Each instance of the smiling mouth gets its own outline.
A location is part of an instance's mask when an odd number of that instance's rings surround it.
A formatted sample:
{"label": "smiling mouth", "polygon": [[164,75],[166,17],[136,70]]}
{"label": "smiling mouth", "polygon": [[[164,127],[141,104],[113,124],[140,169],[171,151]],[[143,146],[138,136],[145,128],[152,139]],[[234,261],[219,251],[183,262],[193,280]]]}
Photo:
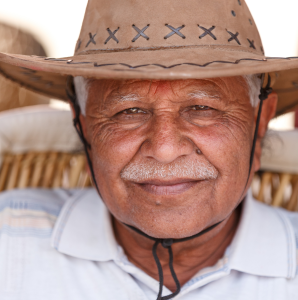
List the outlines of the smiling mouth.
{"label": "smiling mouth", "polygon": [[170,180],[166,181],[160,180],[150,180],[142,182],[136,182],[134,183],[147,192],[157,195],[177,195],[187,191],[194,186],[203,180],[185,179],[176,179],[174,180]]}

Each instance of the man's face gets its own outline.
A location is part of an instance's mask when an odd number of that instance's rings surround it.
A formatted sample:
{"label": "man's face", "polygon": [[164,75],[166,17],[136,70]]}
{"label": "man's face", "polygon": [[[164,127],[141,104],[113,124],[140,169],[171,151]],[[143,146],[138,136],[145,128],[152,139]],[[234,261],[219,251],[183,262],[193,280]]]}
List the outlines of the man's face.
{"label": "man's face", "polygon": [[152,236],[162,238],[180,238],[193,235],[211,225],[228,217],[240,201],[243,194],[248,174],[249,160],[254,130],[254,111],[249,100],[246,83],[242,77],[232,77],[201,80],[157,81],[132,80],[126,81],[103,80],[91,82],[86,110],[86,117],[82,117],[83,126],[88,140],[91,145],[91,156],[96,180],[102,197],[110,212],[120,221],[133,226]]}

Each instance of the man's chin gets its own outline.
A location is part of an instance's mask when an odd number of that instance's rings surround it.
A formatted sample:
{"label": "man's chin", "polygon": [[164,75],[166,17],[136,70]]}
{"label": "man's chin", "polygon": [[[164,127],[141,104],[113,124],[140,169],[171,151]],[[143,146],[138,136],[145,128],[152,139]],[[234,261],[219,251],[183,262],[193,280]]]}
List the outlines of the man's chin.
{"label": "man's chin", "polygon": [[199,225],[188,225],[184,227],[183,224],[176,222],[171,222],[171,225],[167,222],[161,222],[159,226],[138,226],[137,228],[146,234],[152,237],[159,239],[181,239],[193,236],[199,233],[213,224],[207,225],[203,224]]}
{"label": "man's chin", "polygon": [[204,229],[216,219],[215,209],[217,205],[214,196],[214,180],[186,180],[182,183],[180,179],[179,182],[161,182],[155,181],[139,183],[126,182],[125,191],[118,194],[126,194],[125,198],[115,197],[117,199],[121,199],[117,206],[109,207],[110,201],[106,203],[109,209],[116,218],[123,223],[127,224],[139,229],[149,235],[156,238],[184,238],[195,234]]}
{"label": "man's chin", "polygon": [[188,237],[194,235],[215,223],[211,210],[206,209],[206,205],[197,205],[196,207],[190,205],[188,208],[181,208],[174,207],[166,209],[163,209],[159,206],[147,211],[143,210],[137,214],[130,215],[130,222],[125,222],[128,224],[155,238],[172,238],[176,239]]}

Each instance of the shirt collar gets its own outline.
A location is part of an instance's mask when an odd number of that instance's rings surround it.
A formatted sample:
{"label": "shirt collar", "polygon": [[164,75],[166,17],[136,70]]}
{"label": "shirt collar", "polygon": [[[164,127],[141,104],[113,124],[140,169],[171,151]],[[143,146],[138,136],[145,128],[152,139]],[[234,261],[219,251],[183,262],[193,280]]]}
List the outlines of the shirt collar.
{"label": "shirt collar", "polygon": [[[296,256],[295,235],[289,222],[281,211],[255,201],[249,191],[244,202],[239,225],[234,238],[226,253],[228,257],[228,268],[259,276],[282,277],[291,278],[295,277],[296,267]],[[110,214],[106,207],[94,189],[84,189],[75,193],[66,203],[62,209],[54,228],[51,242],[52,246],[60,252],[75,257],[95,261],[101,261],[116,260],[119,256],[119,250],[118,245],[114,236]]]}
{"label": "shirt collar", "polygon": [[256,201],[253,199],[250,189],[244,201],[242,213],[239,225],[236,233],[230,246],[227,251],[229,259],[229,268],[251,274],[260,276],[279,277],[291,278],[295,277],[296,269],[296,255],[295,234],[292,227],[287,218],[282,210],[274,208]]}
{"label": "shirt collar", "polygon": [[100,198],[95,189],[89,189],[77,190],[71,198],[65,203],[57,220],[51,238],[51,245],[60,252],[75,257],[95,261],[106,261],[116,259],[118,254],[118,245],[114,236],[110,214],[103,202]]}

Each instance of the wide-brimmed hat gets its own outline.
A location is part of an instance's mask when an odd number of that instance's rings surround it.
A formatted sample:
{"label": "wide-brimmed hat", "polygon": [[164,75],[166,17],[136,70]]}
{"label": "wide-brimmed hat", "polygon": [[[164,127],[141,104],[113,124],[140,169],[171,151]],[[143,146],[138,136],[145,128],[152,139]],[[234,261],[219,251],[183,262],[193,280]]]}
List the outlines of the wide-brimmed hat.
{"label": "wide-brimmed hat", "polygon": [[[139,79],[180,79],[221,77],[263,73],[271,73],[274,84],[273,89],[278,93],[279,99],[277,115],[293,110],[298,106],[298,57],[286,58],[266,57],[256,25],[244,0],[133,0],[89,0],[79,38],[75,47],[75,55],[64,58],[51,58],[0,53],[0,72],[5,76],[32,90],[63,100],[67,99],[65,88],[68,76],[83,76],[88,78]],[[69,11],[71,15],[71,6]]]}

